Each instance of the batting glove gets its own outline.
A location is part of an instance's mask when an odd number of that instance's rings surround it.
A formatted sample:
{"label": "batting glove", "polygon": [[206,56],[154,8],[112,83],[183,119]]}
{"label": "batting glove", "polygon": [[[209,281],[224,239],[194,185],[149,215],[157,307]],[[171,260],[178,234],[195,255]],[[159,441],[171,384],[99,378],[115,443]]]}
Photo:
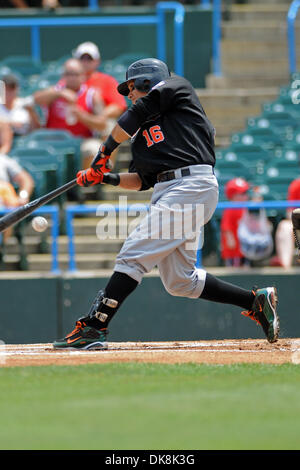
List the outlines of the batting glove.
{"label": "batting glove", "polygon": [[109,160],[110,154],[108,155],[106,151],[105,146],[106,145],[102,144],[99,149],[99,150],[97,154],[94,158],[92,162],[91,167],[93,169],[97,172],[101,172],[102,174],[110,172],[112,169],[112,165],[111,165]]}
{"label": "batting glove", "polygon": [[90,169],[79,171],[76,176],[77,180],[77,184],[80,186],[86,187],[91,186],[102,183],[103,179],[103,174],[99,169],[97,172],[92,168],[88,168]]}

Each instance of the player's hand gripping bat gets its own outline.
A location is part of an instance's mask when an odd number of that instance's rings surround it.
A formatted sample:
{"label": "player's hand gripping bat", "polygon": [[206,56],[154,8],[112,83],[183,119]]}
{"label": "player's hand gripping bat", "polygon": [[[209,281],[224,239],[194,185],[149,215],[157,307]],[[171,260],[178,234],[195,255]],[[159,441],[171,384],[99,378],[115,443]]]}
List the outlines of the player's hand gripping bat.
{"label": "player's hand gripping bat", "polygon": [[293,234],[295,239],[298,255],[298,262],[300,262],[300,208],[299,208],[292,210],[292,220]]}
{"label": "player's hand gripping bat", "polygon": [[34,200],[12,211],[0,218],[0,233],[7,229],[9,227],[19,222],[25,218],[33,212],[38,208],[44,205],[53,199],[59,196],[66,191],[70,189],[76,185],[76,179],[73,180],[54,190],[41,197]]}

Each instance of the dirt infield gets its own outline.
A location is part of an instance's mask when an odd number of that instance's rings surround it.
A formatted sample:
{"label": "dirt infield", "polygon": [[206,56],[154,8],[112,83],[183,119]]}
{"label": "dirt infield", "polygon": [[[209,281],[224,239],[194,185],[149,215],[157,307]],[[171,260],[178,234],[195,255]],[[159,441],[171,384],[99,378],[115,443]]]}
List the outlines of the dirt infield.
{"label": "dirt infield", "polygon": [[276,364],[289,363],[300,364],[300,339],[291,339],[287,338],[280,340],[274,344],[270,344],[265,340],[231,340],[168,342],[135,342],[109,343],[108,350],[100,351],[54,350],[51,344],[1,345],[0,350],[0,367],[54,365],[74,365],[92,363],[129,362],[150,363],[167,363],[174,364],[191,362],[195,363],[218,364],[251,363],[263,363]]}

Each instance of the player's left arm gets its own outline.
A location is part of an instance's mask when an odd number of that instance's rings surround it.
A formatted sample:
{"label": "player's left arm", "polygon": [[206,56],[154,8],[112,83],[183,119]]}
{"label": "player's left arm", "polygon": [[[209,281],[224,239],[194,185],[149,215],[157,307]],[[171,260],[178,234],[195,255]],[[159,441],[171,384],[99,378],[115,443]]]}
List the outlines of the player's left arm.
{"label": "player's left arm", "polygon": [[[131,190],[135,190],[139,191],[141,189],[142,185],[142,181],[138,173],[121,173],[120,175],[119,173],[120,181],[119,186],[124,189]],[[104,179],[108,177],[112,175],[107,175]]]}

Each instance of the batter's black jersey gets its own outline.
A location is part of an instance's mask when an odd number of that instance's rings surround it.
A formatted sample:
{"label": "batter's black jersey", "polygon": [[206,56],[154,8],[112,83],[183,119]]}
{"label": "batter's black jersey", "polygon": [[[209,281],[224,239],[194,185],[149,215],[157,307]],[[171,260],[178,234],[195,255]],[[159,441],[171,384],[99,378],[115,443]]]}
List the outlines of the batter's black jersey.
{"label": "batter's black jersey", "polygon": [[147,189],[154,186],[157,182],[157,175],[164,171],[192,165],[202,164],[215,165],[214,142],[214,135],[215,131],[204,111],[193,87],[184,77],[174,76],[159,83],[145,96],[139,99],[127,112],[136,123],[138,130],[132,138],[132,160],[129,171],[138,173],[142,180],[143,184],[141,189]]}

